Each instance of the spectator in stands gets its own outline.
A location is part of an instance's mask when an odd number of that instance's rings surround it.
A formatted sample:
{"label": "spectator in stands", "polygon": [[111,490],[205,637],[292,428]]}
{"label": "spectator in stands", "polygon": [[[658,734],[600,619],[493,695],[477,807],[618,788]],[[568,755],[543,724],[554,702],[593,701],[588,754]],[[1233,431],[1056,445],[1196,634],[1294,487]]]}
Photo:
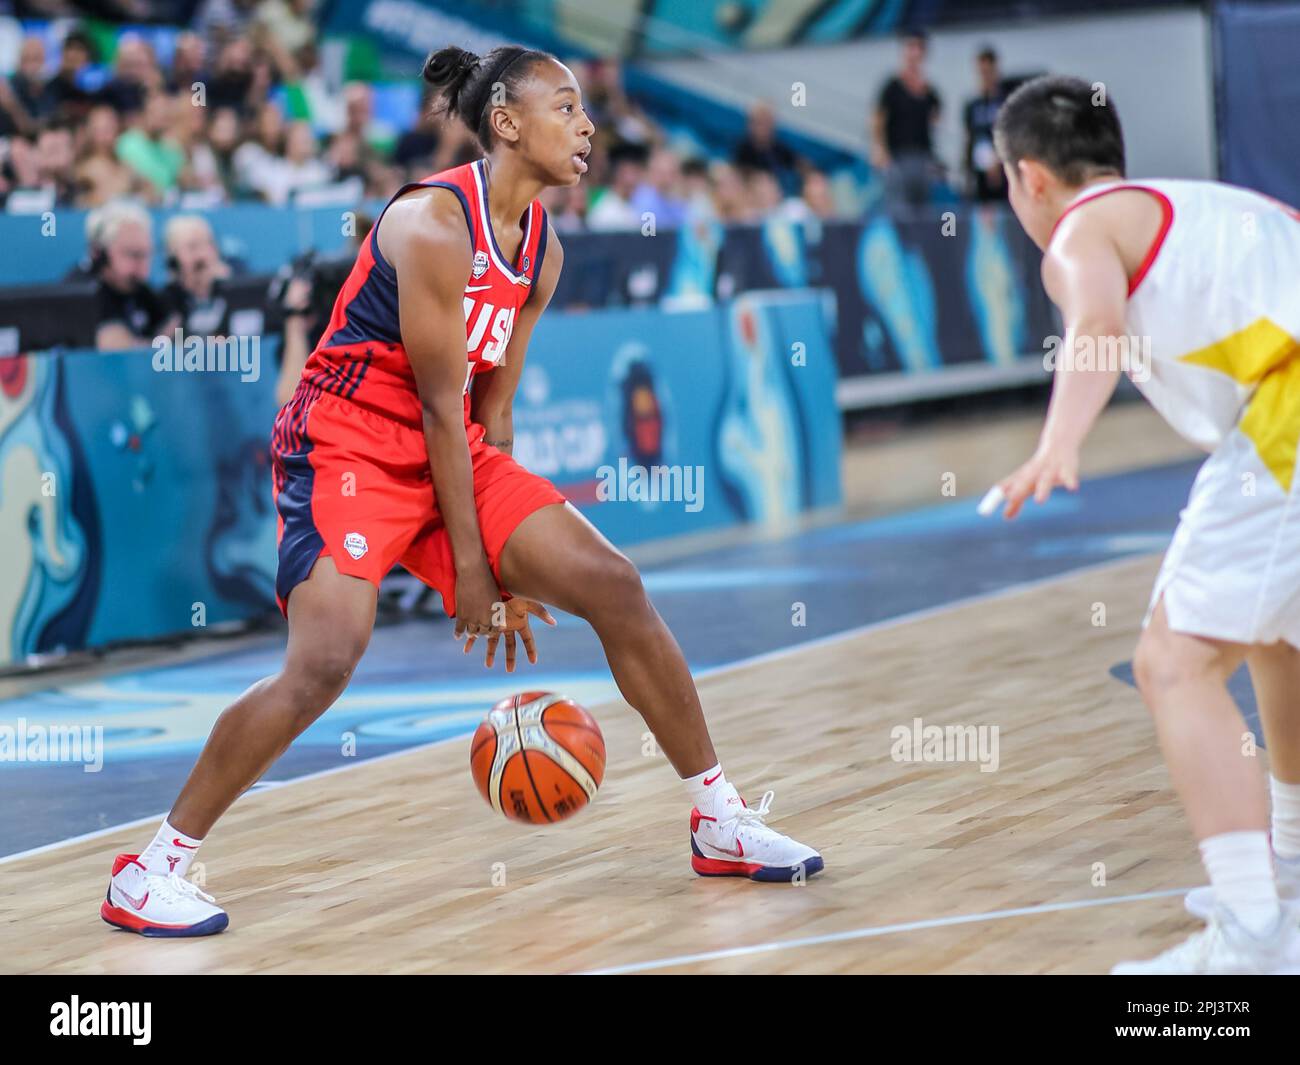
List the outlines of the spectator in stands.
{"label": "spectator in stands", "polygon": [[586,228],[587,188],[583,182],[573,186],[563,187],[550,186],[542,192],[542,202],[547,212],[549,222],[558,233],[578,232]]}
{"label": "spectator in stands", "polygon": [[135,172],[117,157],[116,145],[120,130],[120,122],[117,114],[109,105],[101,104],[92,109],[81,131],[81,141],[75,166],[75,178],[78,191],[76,206],[83,208],[99,207],[113,200],[131,195],[142,182]]}
{"label": "spectator in stands", "polygon": [[97,281],[96,348],[105,351],[147,346],[154,336],[171,331],[178,320],[167,314],[162,301],[148,285],[152,264],[152,224],[148,214],[136,204],[118,201],[97,209],[86,217],[86,234],[90,257],[88,274]]}
{"label": "spectator in stands", "polygon": [[805,173],[802,191],[802,200],[809,216],[822,220],[828,220],[834,218],[837,212],[830,182],[825,173],[814,169],[810,169]]}
{"label": "spectator in stands", "polygon": [[17,97],[10,82],[0,79],[0,139],[14,134],[31,131],[33,123],[30,116]]}
{"label": "spectator in stands", "polygon": [[596,128],[596,137],[604,139],[614,145],[648,146],[655,138],[656,132],[654,124],[643,111],[627,95],[624,89],[621,67],[616,60],[604,59],[587,63],[579,62],[571,66],[583,88],[583,106]]}
{"label": "spectator in stands", "polygon": [[240,144],[240,125],[237,112],[233,108],[223,107],[212,112],[208,127],[208,144],[212,151],[217,175],[227,200],[235,198],[238,190],[238,182],[234,156]]}
{"label": "spectator in stands", "polygon": [[[206,85],[208,79],[206,75],[206,46],[203,38],[192,32],[183,32],[176,39],[171,67],[166,76],[166,88],[172,93],[192,96],[195,84]],[[211,105],[211,100],[205,100],[207,104]]]}
{"label": "spectator in stands", "polygon": [[649,213],[654,218],[656,229],[670,229],[680,227],[686,221],[686,204],[682,194],[681,164],[676,153],[666,148],[657,148],[651,153],[643,179],[633,192],[630,202],[633,211],[639,219]]}
{"label": "spectator in stands", "polygon": [[227,336],[230,330],[229,307],[222,294],[222,283],[231,273],[230,267],[222,260],[212,229],[206,219],[199,215],[176,215],[168,221],[164,231],[169,283],[161,294],[164,306],[179,318],[181,327],[186,333],[209,336]]}
{"label": "spectator in stands", "polygon": [[315,0],[265,0],[258,6],[254,19],[257,40],[265,47],[277,72],[284,81],[296,80],[302,73],[299,53],[305,46],[315,43],[316,28],[311,16]]}
{"label": "spectator in stands", "polygon": [[174,121],[171,131],[171,139],[182,152],[184,160],[178,183],[188,205],[215,205],[224,201],[226,197],[218,160],[208,135],[209,109],[203,106],[195,106],[190,93],[179,93],[172,97]]}
{"label": "spectator in stands", "polygon": [[68,117],[81,117],[89,111],[94,102],[94,96],[81,85],[82,72],[95,61],[96,52],[93,40],[83,31],[75,29],[67,34],[62,43],[59,68],[45,87],[50,111],[61,111]]}
{"label": "spectator in stands", "polygon": [[284,154],[271,160],[269,164],[255,174],[251,186],[266,202],[279,206],[287,204],[297,192],[326,185],[334,181],[335,175],[328,161],[318,155],[316,139],[309,122],[297,121],[290,124],[286,133]]}
{"label": "spectator in stands", "polygon": [[717,219],[724,224],[747,222],[753,219],[748,205],[746,185],[739,169],[728,163],[715,163],[710,169],[714,207]]}
{"label": "spectator in stands", "polygon": [[100,90],[99,98],[113,107],[120,115],[129,116],[143,109],[148,94],[164,89],[164,80],[151,47],[140,37],[129,33],[120,39],[114,63],[113,76]]}
{"label": "spectator in stands", "polygon": [[929,201],[932,184],[941,174],[933,152],[932,132],[940,114],[941,99],[926,77],[924,66],[928,40],[922,30],[911,30],[902,39],[900,71],[886,82],[881,91],[871,125],[872,163],[885,174],[887,196],[892,206],[914,208]]}
{"label": "spectator in stands", "polygon": [[276,165],[284,146],[285,127],[282,113],[277,105],[267,102],[261,105],[256,114],[252,138],[244,141],[233,154],[234,167],[240,194],[255,193],[257,189],[270,181],[270,173]]}
{"label": "spectator in stands", "polygon": [[251,44],[243,37],[230,40],[220,48],[209,79],[206,83],[206,103],[211,109],[232,108],[242,118],[256,113],[263,106],[270,83],[269,65],[256,62]]}
{"label": "spectator in stands", "polygon": [[40,167],[34,141],[23,135],[14,135],[0,145],[3,154],[0,158],[0,192],[6,212],[21,214],[38,213],[48,209],[49,195],[40,189],[39,180]]}
{"label": "spectator in stands", "polygon": [[642,217],[630,201],[641,183],[644,172],[644,152],[628,145],[611,152],[612,180],[608,187],[599,191],[599,197],[592,196],[592,205],[587,214],[587,225],[594,231],[626,231],[642,229]]}
{"label": "spectator in stands", "polygon": [[176,112],[174,99],[158,88],[149,92],[140,111],[128,118],[130,125],[118,138],[116,149],[119,159],[144,180],[148,198],[161,203],[168,193],[177,187],[185,162],[185,152],[172,135]]}
{"label": "spectator in stands", "polygon": [[996,53],[991,46],[985,46],[978,53],[976,63],[979,92],[965,104],[963,122],[966,134],[965,159],[968,195],[981,203],[1005,200],[1007,193],[1004,172],[994,147],[992,133],[998,111],[1007,96]]}
{"label": "spectator in stands", "polygon": [[689,221],[710,221],[717,219],[717,209],[714,202],[714,192],[707,161],[697,158],[686,159],[682,166],[683,199],[686,205],[686,216]]}
{"label": "spectator in stands", "polygon": [[357,137],[365,151],[373,158],[376,154],[376,146],[382,144],[384,137],[373,116],[374,104],[374,94],[371,85],[361,82],[351,82],[343,86],[343,97],[344,113],[343,130],[351,133]]}
{"label": "spectator in stands", "polygon": [[0,81],[0,136],[7,136],[13,133],[33,131],[35,123],[53,113],[53,102],[47,91],[47,83],[44,72],[45,50],[43,41],[35,35],[25,37],[20,48],[18,68],[9,82]]}
{"label": "spectator in stands", "polygon": [[260,0],[202,0],[194,23],[197,31],[202,37],[223,44],[229,41],[245,37],[251,27]]}
{"label": "spectator in stands", "polygon": [[72,130],[67,124],[56,120],[51,120],[42,126],[36,141],[36,152],[39,186],[51,190],[51,207],[72,206],[76,197],[74,174],[75,151]]}
{"label": "spectator in stands", "polygon": [[439,133],[442,121],[435,110],[432,90],[427,87],[420,101],[415,124],[399,136],[393,154],[393,163],[402,170],[405,180],[415,180],[436,171],[433,163],[435,154],[438,150],[440,141]]}
{"label": "spectator in stands", "polygon": [[799,160],[795,153],[777,139],[775,117],[772,107],[767,102],[759,102],[751,108],[747,117],[746,134],[734,150],[732,162],[742,171],[760,170],[772,173],[784,189],[797,188]]}

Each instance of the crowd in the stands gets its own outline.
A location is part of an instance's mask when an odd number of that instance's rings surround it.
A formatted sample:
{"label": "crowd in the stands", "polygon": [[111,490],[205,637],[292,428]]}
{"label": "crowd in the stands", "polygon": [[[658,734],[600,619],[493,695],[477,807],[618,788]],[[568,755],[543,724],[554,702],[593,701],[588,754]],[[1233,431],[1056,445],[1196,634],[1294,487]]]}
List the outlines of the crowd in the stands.
{"label": "crowd in the stands", "polygon": [[[322,66],[313,23],[293,16],[298,4],[267,0],[261,4],[219,4],[244,19],[205,20],[203,8],[193,28],[179,34],[164,65],[145,36],[126,31],[115,39],[112,56],[100,55],[101,37],[74,27],[53,56],[44,36],[28,35],[21,43],[17,69],[0,83],[0,202],[10,213],[36,213],[62,206],[93,208],[127,196],[146,204],[196,208],[237,201],[315,204],[388,197],[401,183],[471,159],[480,154],[469,133],[422,101],[404,130],[375,120],[375,86],[356,80],[332,85]],[[705,160],[675,151],[663,129],[624,92],[620,65],[604,61],[573,63],[597,131],[587,179],[575,189],[553,191],[548,204],[558,229],[640,229],[645,211],[655,211],[656,226],[669,227],[700,211],[726,222],[754,220],[776,210],[827,217],[835,213],[825,176],[799,159],[777,139],[773,110],[761,104],[750,113],[746,132],[730,156]]]}
{"label": "crowd in the stands", "polygon": [[[16,71],[0,81],[0,206],[9,213],[38,213],[60,207],[93,208],[121,199],[191,209],[238,201],[314,205],[386,198],[404,182],[468,160],[479,153],[468,132],[422,100],[399,129],[376,116],[376,95],[384,86],[342,79],[339,63],[324,64],[311,0],[202,0],[187,28],[169,40],[167,62],[161,62],[146,33],[70,28],[54,46],[51,34],[31,33],[21,41]],[[780,213],[796,218],[831,218],[859,208],[780,137],[773,108],[760,102],[749,111],[743,136],[706,156],[686,151],[625,92],[620,64],[605,60],[572,62],[597,130],[587,177],[579,186],[547,193],[551,217],[559,230],[618,230],[675,226],[696,215],[741,223]],[[884,190],[900,202],[922,202],[943,178],[930,141],[940,102],[924,75],[925,37],[915,34],[904,41],[899,73],[886,83],[870,121],[872,162],[885,179]],[[1001,197],[1000,176],[987,134],[1002,95],[992,51],[981,58],[981,97],[967,106],[967,186],[980,199]]]}

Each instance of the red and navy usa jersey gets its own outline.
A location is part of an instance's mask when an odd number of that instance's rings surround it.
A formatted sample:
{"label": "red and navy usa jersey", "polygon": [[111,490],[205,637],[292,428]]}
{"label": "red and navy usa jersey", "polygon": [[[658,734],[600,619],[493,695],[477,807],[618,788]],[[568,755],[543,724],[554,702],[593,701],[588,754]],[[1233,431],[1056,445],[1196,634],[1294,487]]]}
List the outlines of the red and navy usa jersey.
{"label": "red and navy usa jersey", "polygon": [[[418,426],[421,410],[415,379],[400,336],[397,276],[378,248],[378,220],[361,246],[354,266],[336,300],[330,321],[304,368],[302,382],[310,387],[329,392],[383,415]],[[472,268],[463,288],[468,360],[465,383],[467,420],[469,383],[474,375],[493,369],[502,360],[517,317],[540,274],[547,238],[547,213],[535,199],[521,219],[523,237],[513,262],[508,261],[498,246],[491,225],[487,202],[487,173],[484,159],[403,186],[393,199],[419,187],[443,187],[457,194],[466,217],[473,255]]]}

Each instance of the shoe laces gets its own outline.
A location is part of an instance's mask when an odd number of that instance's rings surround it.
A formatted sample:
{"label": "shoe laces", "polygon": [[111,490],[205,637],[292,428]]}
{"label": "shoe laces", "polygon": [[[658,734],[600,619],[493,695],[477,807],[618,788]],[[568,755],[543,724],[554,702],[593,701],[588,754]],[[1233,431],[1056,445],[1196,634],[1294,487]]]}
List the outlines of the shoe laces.
{"label": "shoe laces", "polygon": [[215,903],[214,897],[201,890],[193,883],[183,878],[174,871],[167,874],[157,873],[149,874],[150,890],[162,896],[164,901],[173,902],[188,898],[198,898],[209,903]]}
{"label": "shoe laces", "polygon": [[770,790],[764,793],[757,807],[742,806],[736,815],[741,825],[767,827],[764,823],[766,817],[769,813],[774,796],[774,791]]}

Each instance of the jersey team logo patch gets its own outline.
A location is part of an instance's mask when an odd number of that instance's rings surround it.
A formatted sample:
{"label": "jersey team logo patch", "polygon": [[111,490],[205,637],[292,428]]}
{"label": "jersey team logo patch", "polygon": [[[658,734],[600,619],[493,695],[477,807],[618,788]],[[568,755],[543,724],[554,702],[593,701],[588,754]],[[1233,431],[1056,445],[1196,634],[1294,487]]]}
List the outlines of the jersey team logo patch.
{"label": "jersey team logo patch", "polygon": [[344,541],[344,546],[351,557],[355,560],[359,560],[368,552],[368,544],[365,536],[359,533],[354,532],[346,534]]}
{"label": "jersey team logo patch", "polygon": [[479,251],[474,254],[472,271],[474,279],[481,278],[486,272],[489,265],[489,258],[486,252]]}

